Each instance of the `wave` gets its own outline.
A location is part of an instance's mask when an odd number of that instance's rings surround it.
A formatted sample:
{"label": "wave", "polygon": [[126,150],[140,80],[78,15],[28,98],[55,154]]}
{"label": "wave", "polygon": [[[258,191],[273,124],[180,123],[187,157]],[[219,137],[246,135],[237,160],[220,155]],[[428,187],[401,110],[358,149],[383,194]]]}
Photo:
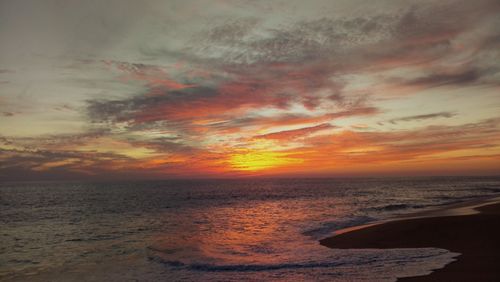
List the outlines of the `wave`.
{"label": "wave", "polygon": [[439,201],[439,204],[444,205],[463,202],[466,201],[488,197],[488,195],[483,195],[479,194],[481,195],[475,195],[455,196],[443,195],[432,197],[430,198]]}
{"label": "wave", "polygon": [[269,264],[238,264],[220,265],[216,265],[205,263],[197,263],[187,264],[180,261],[172,260],[165,260],[159,257],[149,257],[149,260],[165,265],[178,268],[183,268],[191,270],[199,271],[212,272],[247,272],[245,271],[253,272],[286,269],[320,268],[341,266],[347,264],[344,262],[317,262],[295,263]]}
{"label": "wave", "polygon": [[187,263],[177,260],[171,260],[165,259],[160,256],[149,256],[148,260],[173,268],[193,271],[210,272],[261,272],[279,270],[311,269],[316,268],[351,267],[365,266],[382,261],[385,263],[395,263],[397,264],[415,262],[421,260],[426,260],[430,258],[436,258],[440,256],[449,254],[455,256],[458,254],[448,252],[447,250],[431,248],[421,248],[418,253],[408,254],[402,254],[397,249],[389,250],[385,250],[385,255],[389,252],[396,256],[393,257],[384,255],[381,251],[378,255],[369,253],[363,254],[358,254],[354,256],[350,255],[339,257],[324,257],[322,261],[315,260],[309,261],[287,262],[272,264],[221,264],[221,265],[206,263]]}
{"label": "wave", "polygon": [[359,216],[349,219],[341,220],[326,222],[322,223],[320,227],[307,230],[301,233],[306,236],[311,237],[315,239],[319,239],[323,238],[328,235],[331,235],[332,232],[349,227],[365,224],[372,221],[376,220],[375,218],[367,216]]}
{"label": "wave", "polygon": [[415,205],[407,204],[389,204],[384,206],[367,208],[366,210],[379,211],[394,211],[408,209],[413,209],[422,208],[426,207],[426,205],[422,205],[414,204]]}
{"label": "wave", "polygon": [[494,187],[481,187],[480,190],[490,192],[496,193],[500,193],[500,188]]}

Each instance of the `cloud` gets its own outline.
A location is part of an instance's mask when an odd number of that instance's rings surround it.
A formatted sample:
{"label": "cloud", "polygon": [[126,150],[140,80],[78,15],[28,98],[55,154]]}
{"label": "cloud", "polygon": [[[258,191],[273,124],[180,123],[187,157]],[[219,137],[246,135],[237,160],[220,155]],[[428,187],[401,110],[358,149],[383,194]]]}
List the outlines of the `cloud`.
{"label": "cloud", "polygon": [[[286,110],[295,105],[301,105],[312,111],[319,109],[335,109],[335,113],[328,114],[322,119],[335,118],[351,115],[362,114],[367,111],[374,113],[373,108],[367,107],[366,97],[359,97],[355,96],[347,98],[341,94],[342,85],[329,79],[322,65],[300,68],[293,65],[272,65],[264,64],[245,69],[229,69],[231,75],[223,79],[205,80],[204,85],[192,85],[175,89],[162,86],[147,84],[143,91],[129,98],[112,100],[102,99],[92,99],[87,101],[87,115],[92,122],[113,124],[120,123],[125,123],[129,126],[136,126],[140,124],[153,124],[168,123],[169,126],[182,127],[187,131],[190,123],[196,123],[202,119],[234,120],[235,116],[249,115],[244,118],[235,120],[255,120],[250,113],[261,108],[274,108],[278,110]],[[220,124],[214,124],[213,128],[218,127]],[[142,76],[139,80],[146,80]]]}
{"label": "cloud", "polygon": [[434,74],[423,77],[420,77],[406,82],[407,85],[411,86],[415,86],[434,87],[446,85],[453,85],[457,86],[461,85],[476,82],[479,78],[479,74],[475,71],[472,70],[464,72],[455,74]]}
{"label": "cloud", "polygon": [[[493,18],[499,6],[493,1],[482,1],[473,4],[465,1],[452,1],[438,4],[415,3],[409,7],[402,5],[395,9],[375,12],[361,16],[351,17],[341,17],[337,16],[298,20],[292,23],[270,28],[255,18],[226,21],[198,35],[190,43],[189,49],[195,58],[207,60],[211,63],[254,65],[264,62],[269,63],[303,63],[328,62],[332,73],[359,68],[389,65],[394,68],[395,64],[421,63],[439,59],[455,51],[453,40],[485,23],[482,19]],[[491,41],[489,36],[480,40]],[[490,35],[495,37],[495,32]]]}
{"label": "cloud", "polygon": [[216,90],[212,88],[202,87],[191,87],[184,89],[167,91],[161,95],[138,95],[129,99],[117,100],[88,100],[88,116],[94,121],[127,122],[139,123],[144,122],[151,122],[160,120],[179,119],[191,116],[190,113],[194,116],[202,116],[208,113],[202,110],[210,110],[210,105],[217,109],[220,108],[226,109],[232,105],[224,105],[225,101],[221,101],[220,105],[215,105],[210,103],[217,94]]}
{"label": "cloud", "polygon": [[[89,178],[98,179],[113,179],[179,177],[202,171],[198,176],[209,175],[214,171],[224,174],[221,165],[216,163],[221,159],[221,155],[180,143],[174,138],[162,138],[138,139],[126,137],[119,142],[119,136],[112,136],[116,139],[109,140],[109,136],[90,132],[75,136],[48,136],[44,139],[38,138],[0,137],[0,171],[9,173],[0,175],[0,180],[31,179],[85,179]],[[151,155],[143,156],[133,156],[129,150],[131,148],[135,149],[142,148],[152,149]],[[99,150],[82,149],[82,146],[87,146],[92,143],[91,139],[102,146],[109,142],[106,147],[95,148]]]}
{"label": "cloud", "polygon": [[255,136],[256,139],[265,139],[278,140],[289,141],[309,135],[319,131],[335,128],[336,127],[326,123],[319,125],[297,129],[291,130],[280,131],[262,135]]}
{"label": "cloud", "polygon": [[456,113],[448,112],[438,112],[440,113],[435,113],[419,115],[410,116],[392,119],[387,122],[389,122],[393,124],[395,124],[399,122],[418,121],[422,120],[440,118],[450,118],[456,116]]}
{"label": "cloud", "polygon": [[18,148],[22,148],[22,150],[33,150],[40,148],[47,150],[56,149],[67,146],[76,146],[85,144],[94,139],[109,135],[110,131],[105,128],[100,128],[96,129],[91,129],[82,133],[70,133],[63,134],[38,136],[34,137],[18,137],[0,136],[0,147],[2,144],[13,145]]}
{"label": "cloud", "polygon": [[191,155],[199,153],[203,153],[203,149],[186,144],[185,145],[186,140],[182,140],[181,138],[177,137],[159,137],[157,138],[151,138],[144,140],[140,140],[128,139],[127,142],[134,146],[147,148],[152,149],[156,152],[165,153],[169,153],[187,155]]}
{"label": "cloud", "polygon": [[308,152],[303,157],[319,166],[333,166],[341,164],[349,165],[395,163],[400,163],[439,156],[459,152],[466,155],[489,148],[490,152],[482,156],[497,155],[500,144],[496,141],[500,135],[500,129],[498,125],[500,117],[467,124],[454,126],[431,126],[403,131],[385,131],[373,132],[344,130],[333,134],[310,137],[306,142],[309,146],[299,149]]}
{"label": "cloud", "polygon": [[[69,151],[47,150],[13,149],[9,150],[5,149],[0,149],[2,153],[0,159],[0,169],[4,170],[8,169],[12,170],[17,169],[24,172],[35,171],[40,172],[52,170],[55,168],[76,174],[84,175],[87,174],[93,175],[102,173],[102,170],[109,170],[123,162],[130,162],[130,159],[124,156],[108,153]],[[6,178],[21,178],[21,175],[11,175]]]}
{"label": "cloud", "polygon": [[169,77],[168,70],[159,66],[134,63],[121,62],[113,61],[106,61],[105,59],[104,63],[109,66],[115,67],[119,70],[125,74],[122,78],[124,80],[131,80],[142,81],[146,82],[148,86],[152,88],[156,88],[159,90],[182,89],[194,86],[195,85],[181,83]]}

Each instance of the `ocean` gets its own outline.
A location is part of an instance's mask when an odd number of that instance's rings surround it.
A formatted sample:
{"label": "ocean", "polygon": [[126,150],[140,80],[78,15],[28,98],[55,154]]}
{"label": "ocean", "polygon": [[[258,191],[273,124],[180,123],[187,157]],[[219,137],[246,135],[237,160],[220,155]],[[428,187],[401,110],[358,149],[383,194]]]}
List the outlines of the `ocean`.
{"label": "ocean", "polygon": [[408,178],[305,179],[174,180],[160,181],[91,183],[87,182],[32,182],[0,184],[0,280],[7,281],[395,281],[397,277],[423,275],[452,261],[458,254],[436,248],[414,249],[387,249],[334,250],[319,245],[318,240],[331,236],[339,229],[385,219],[393,216],[436,208],[442,205],[493,196],[500,194],[500,177],[415,177]]}

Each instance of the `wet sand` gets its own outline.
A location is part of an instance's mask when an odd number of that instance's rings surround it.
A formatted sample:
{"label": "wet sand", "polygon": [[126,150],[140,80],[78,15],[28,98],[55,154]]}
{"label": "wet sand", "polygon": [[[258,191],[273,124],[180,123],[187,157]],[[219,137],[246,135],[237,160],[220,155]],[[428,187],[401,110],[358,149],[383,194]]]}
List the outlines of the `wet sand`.
{"label": "wet sand", "polygon": [[452,252],[460,253],[457,260],[425,276],[401,278],[397,281],[496,281],[500,281],[500,202],[472,208],[468,215],[453,215],[412,218],[390,221],[353,230],[321,240],[320,244],[332,248],[342,249],[365,248],[375,248],[379,249],[392,248],[421,248],[430,247],[446,249]]}

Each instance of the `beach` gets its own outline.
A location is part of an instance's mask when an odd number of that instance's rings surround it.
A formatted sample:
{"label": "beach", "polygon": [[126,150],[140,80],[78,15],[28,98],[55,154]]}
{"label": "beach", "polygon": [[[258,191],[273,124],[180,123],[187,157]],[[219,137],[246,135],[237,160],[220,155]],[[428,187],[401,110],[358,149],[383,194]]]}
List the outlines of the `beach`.
{"label": "beach", "polygon": [[[453,207],[448,210],[444,209],[432,214],[397,220],[393,220],[360,228],[355,228],[335,236],[320,240],[320,244],[330,248],[339,249],[381,249],[404,248],[441,248],[460,254],[455,261],[447,265],[443,268],[434,270],[431,274],[423,276],[399,278],[398,281],[500,281],[500,204],[498,199],[481,204],[476,202],[458,207]],[[454,212],[461,212],[461,214],[454,214]]]}

